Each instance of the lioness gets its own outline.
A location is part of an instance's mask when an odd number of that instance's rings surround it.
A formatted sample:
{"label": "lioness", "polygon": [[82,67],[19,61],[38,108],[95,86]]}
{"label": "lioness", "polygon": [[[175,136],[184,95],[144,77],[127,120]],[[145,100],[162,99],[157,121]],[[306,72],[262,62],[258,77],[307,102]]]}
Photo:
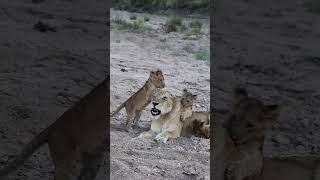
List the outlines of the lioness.
{"label": "lioness", "polygon": [[100,167],[100,164],[103,159],[104,152],[108,149],[109,139],[107,139],[107,131],[109,127],[109,110],[107,106],[109,99],[109,80],[107,78],[76,104],[68,110],[51,125],[40,133],[29,143],[25,147],[22,152],[3,168],[0,171],[0,176],[6,175],[10,172],[18,168],[30,155],[44,144],[48,143],[51,156],[55,167],[54,178],[56,180],[69,180],[71,177],[71,171],[73,168],[74,162],[80,158],[82,166],[79,177],[80,180],[94,180]]}
{"label": "lioness", "polygon": [[183,110],[181,114],[181,118],[180,118],[183,123],[183,127],[181,131],[181,136],[185,136],[188,137],[192,135],[196,135],[194,136],[209,138],[210,134],[210,124],[209,126],[210,113],[206,111],[194,111],[192,110],[193,102],[197,99],[197,95],[191,93],[186,90],[188,89],[184,89],[183,91],[183,95],[181,99],[181,103],[183,107]]}
{"label": "lioness", "polygon": [[151,113],[154,118],[152,121],[150,130],[142,133],[137,137],[142,138],[150,138],[154,137],[155,140],[159,142],[166,143],[170,139],[174,139],[180,136],[181,130],[183,124],[180,118],[182,109],[181,98],[172,96],[170,93],[162,89],[158,89],[154,94],[151,101],[154,107],[151,109]]}
{"label": "lioness", "polygon": [[111,116],[113,116],[117,113],[124,107],[125,107],[127,115],[126,125],[127,131],[133,130],[132,129],[132,125],[137,122],[140,118],[142,110],[150,103],[153,92],[156,88],[163,88],[165,87],[164,78],[163,74],[161,70],[156,70],[158,71],[151,71],[148,79],[142,88],[141,88],[127,100],[119,106]]}

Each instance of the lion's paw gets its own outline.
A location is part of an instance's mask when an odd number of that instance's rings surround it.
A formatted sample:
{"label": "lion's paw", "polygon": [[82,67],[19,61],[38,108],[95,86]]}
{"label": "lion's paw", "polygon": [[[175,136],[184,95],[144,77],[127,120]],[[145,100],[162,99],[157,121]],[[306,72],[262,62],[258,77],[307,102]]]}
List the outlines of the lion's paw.
{"label": "lion's paw", "polygon": [[168,140],[168,137],[165,137],[161,135],[163,134],[159,134],[153,139],[159,143],[163,143],[166,144]]}

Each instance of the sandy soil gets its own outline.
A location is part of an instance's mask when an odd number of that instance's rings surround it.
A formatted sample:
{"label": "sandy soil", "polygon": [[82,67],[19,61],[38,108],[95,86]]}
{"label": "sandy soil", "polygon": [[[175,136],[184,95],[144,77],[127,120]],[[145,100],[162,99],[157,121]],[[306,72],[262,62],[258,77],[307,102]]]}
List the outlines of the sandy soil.
{"label": "sandy soil", "polygon": [[[106,6],[104,1],[95,0],[88,4],[84,0],[70,1],[61,0],[44,2],[40,4],[32,4],[31,0],[11,1],[0,1],[0,87],[0,167],[5,164],[7,160],[19,153],[26,143],[30,141],[34,136],[54,121],[77,100],[86,94],[97,84],[105,78],[107,71],[107,61],[106,44],[108,40],[105,35],[108,31],[106,24]],[[46,145],[39,150],[17,171],[9,175],[8,180],[36,180],[53,179],[53,167]],[[39,20],[55,28],[57,32],[40,32],[32,28]],[[104,165],[97,179],[104,180],[109,176],[103,169],[108,167]]]}
{"label": "sandy soil", "polygon": [[[225,0],[216,3],[214,8],[218,10],[212,24],[215,34],[211,37],[214,42],[212,51],[214,68],[210,70],[215,72],[211,80],[213,84],[214,104],[215,108],[226,108],[230,101],[230,89],[239,82],[246,84],[251,95],[262,99],[267,103],[282,103],[284,108],[278,121],[268,134],[264,149],[266,156],[274,156],[319,154],[320,150],[320,118],[320,95],[318,79],[320,72],[319,62],[320,16],[306,12],[300,0],[240,1]],[[100,0],[87,5],[84,0],[70,1],[57,0],[35,5],[28,0],[12,1],[0,1],[0,59],[0,166],[12,156],[16,155],[31,138],[51,123],[79,98],[91,90],[93,86],[103,79],[107,70],[105,44],[108,40],[104,39],[107,32],[105,25],[105,5]],[[209,46],[208,28],[204,28],[203,36],[196,40],[186,39],[179,34],[174,33],[166,34],[154,32],[143,34],[111,30],[111,111],[138,89],[147,78],[149,70],[156,67],[164,70],[168,89],[178,95],[184,86],[200,96],[195,106],[196,110],[206,110],[209,105],[209,62],[196,61],[193,56],[187,49]],[[111,120],[111,179],[209,179],[209,141],[197,138],[180,138],[165,145],[159,145],[152,142],[134,139],[140,132],[150,127],[150,117],[147,107],[133,133],[125,132],[123,126],[125,115],[123,111]],[[52,179],[53,167],[46,147],[42,147],[18,171],[11,174],[7,179],[32,180]],[[56,27],[56,32],[42,33],[33,29],[33,25],[40,20]],[[166,17],[150,15],[150,22],[156,29]],[[98,180],[107,179],[108,175],[103,171],[104,165],[99,174]],[[127,12],[113,12],[124,16]]]}
{"label": "sandy soil", "polygon": [[[142,34],[126,31],[119,31],[115,29],[111,29],[110,35],[111,77],[111,111],[113,111],[132,94],[142,87],[148,77],[150,70],[159,68],[164,72],[165,80],[167,89],[174,94],[181,95],[182,89],[186,87],[192,92],[198,94],[199,98],[194,107],[195,110],[208,110],[210,103],[210,72],[209,61],[204,61],[196,60],[193,53],[186,51],[186,49],[194,49],[205,48],[209,50],[209,19],[198,19],[205,24],[201,36],[195,40],[186,39],[181,33],[173,33],[167,34],[161,31],[161,23],[164,23],[168,17],[145,14],[137,14],[138,17],[148,16],[151,19],[148,23],[156,30]],[[124,109],[111,120],[111,128],[110,132],[111,142],[111,179],[209,179],[209,169],[210,165],[209,160],[209,140],[195,137],[189,138],[182,137],[164,144],[158,144],[150,140],[143,140],[134,138],[142,132],[150,128],[151,120],[150,107],[148,106],[142,115],[138,125],[134,127],[134,132],[126,133],[124,126],[126,115]],[[111,11],[111,18],[120,17],[127,20],[131,14],[123,11]],[[189,21],[192,19],[186,18],[185,21]]]}
{"label": "sandy soil", "polygon": [[283,109],[279,118],[273,129],[269,132],[264,146],[265,156],[282,156],[316,154],[320,154],[320,115],[320,86],[319,82],[320,64],[319,42],[320,38],[320,16],[306,11],[303,1],[296,0],[292,1],[279,1],[275,0],[269,1],[237,1],[227,0],[215,3],[216,12],[213,17],[214,24],[212,37],[214,42],[213,61],[214,66],[213,84],[212,91],[215,98],[213,106],[217,108],[226,108],[230,100],[230,88],[239,83],[246,84],[250,95],[261,99],[268,104],[277,103],[282,105]]}

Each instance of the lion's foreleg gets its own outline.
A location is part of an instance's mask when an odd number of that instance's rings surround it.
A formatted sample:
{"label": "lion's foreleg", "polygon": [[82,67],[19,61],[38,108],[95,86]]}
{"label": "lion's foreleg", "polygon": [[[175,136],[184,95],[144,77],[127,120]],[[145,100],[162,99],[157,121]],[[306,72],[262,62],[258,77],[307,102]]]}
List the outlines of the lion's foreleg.
{"label": "lion's foreleg", "polygon": [[137,137],[140,138],[144,138],[151,139],[155,134],[156,133],[151,130],[143,132]]}

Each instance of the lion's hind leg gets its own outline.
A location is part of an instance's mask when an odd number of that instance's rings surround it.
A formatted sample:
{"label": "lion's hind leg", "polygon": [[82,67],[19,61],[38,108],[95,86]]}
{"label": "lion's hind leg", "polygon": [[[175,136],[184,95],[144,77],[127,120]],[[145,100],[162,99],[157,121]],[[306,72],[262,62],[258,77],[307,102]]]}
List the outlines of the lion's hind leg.
{"label": "lion's hind leg", "polygon": [[69,143],[60,139],[56,138],[57,139],[53,139],[49,142],[50,154],[54,164],[54,180],[71,180],[69,179],[77,173],[74,170],[74,165],[76,162],[76,149]]}
{"label": "lion's hind leg", "polygon": [[81,168],[79,180],[94,180],[96,177],[100,168],[104,155],[104,153],[102,152],[97,152],[93,153],[83,153],[82,156],[82,168]]}
{"label": "lion's hind leg", "polygon": [[132,127],[136,114],[135,112],[127,111],[127,117],[126,124],[126,128],[128,132],[132,130]]}

